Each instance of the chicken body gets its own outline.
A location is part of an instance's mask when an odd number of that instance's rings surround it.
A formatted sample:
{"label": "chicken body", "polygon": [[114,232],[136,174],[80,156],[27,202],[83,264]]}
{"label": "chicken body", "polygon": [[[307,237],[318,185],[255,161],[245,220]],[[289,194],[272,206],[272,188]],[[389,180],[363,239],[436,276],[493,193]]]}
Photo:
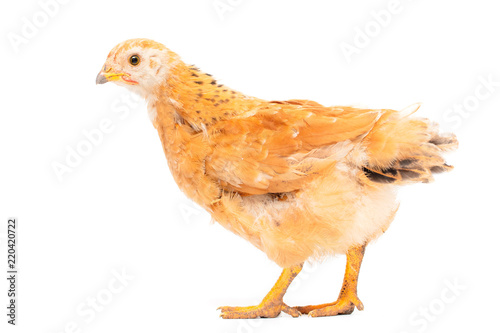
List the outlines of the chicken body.
{"label": "chicken body", "polygon": [[[203,131],[195,131],[190,123],[178,124],[174,119],[179,111],[174,105],[185,103],[179,98],[174,104],[160,102],[148,106],[157,114],[155,122],[171,172],[180,189],[201,206],[212,214],[213,219],[229,230],[249,241],[282,267],[288,267],[299,264],[310,258],[320,258],[325,255],[344,254],[352,246],[366,243],[386,230],[397,208],[394,185],[369,182],[363,171],[354,166],[355,158],[364,158],[363,147],[360,143],[342,142],[314,155],[305,151],[296,161],[293,157],[282,166],[273,163],[268,147],[259,145],[250,151],[272,161],[268,162],[251,160],[249,156],[239,157],[249,153],[240,151],[248,148],[248,141],[258,140],[260,123],[232,133],[217,129],[212,133],[210,124],[205,135]],[[287,179],[274,183],[268,177],[278,168],[289,168],[292,163],[298,165],[285,176],[291,178],[290,185]],[[253,104],[251,110],[260,107],[273,115],[275,109],[269,109],[268,102],[251,99],[245,100]],[[282,110],[285,117],[290,110],[304,111],[307,107],[295,105],[277,104],[276,108]],[[269,186],[284,187],[285,190],[261,194],[262,189]],[[235,118],[227,121],[219,120],[216,127],[223,128]],[[279,134],[269,128],[269,138]],[[276,149],[290,149],[287,143]],[[221,180],[214,179],[213,174],[220,174]],[[247,115],[235,119],[244,121]]]}
{"label": "chicken body", "polygon": [[[149,115],[159,135],[173,177],[182,191],[211,214],[215,221],[253,244],[285,270],[275,287],[281,292],[267,294],[266,309],[223,308],[227,318],[248,318],[277,315],[281,310],[293,315],[312,312],[321,315],[316,308],[288,308],[279,298],[305,261],[335,254],[347,254],[360,264],[365,245],[384,232],[392,221],[397,210],[396,187],[402,184],[431,181],[433,173],[451,169],[441,156],[443,152],[455,148],[458,143],[452,134],[440,135],[436,125],[427,120],[410,117],[419,107],[415,105],[402,111],[345,107],[327,107],[307,100],[269,101],[245,95],[218,83],[212,76],[182,62],[179,56],[158,43],[142,38],[121,43],[111,51],[97,83],[114,81],[143,96],[148,102]],[[323,315],[352,312],[353,306],[363,308],[351,286],[344,298],[347,310],[326,311]],[[134,65],[133,56],[139,57],[139,64]],[[357,269],[353,274],[357,282]]]}

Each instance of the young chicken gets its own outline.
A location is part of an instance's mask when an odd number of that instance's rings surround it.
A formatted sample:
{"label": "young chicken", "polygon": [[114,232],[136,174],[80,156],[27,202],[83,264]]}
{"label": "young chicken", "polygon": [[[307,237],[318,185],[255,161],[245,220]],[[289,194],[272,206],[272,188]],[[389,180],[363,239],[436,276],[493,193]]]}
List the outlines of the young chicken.
{"label": "young chicken", "polygon": [[[147,39],[132,39],[119,44],[110,52],[96,82],[100,84],[111,81],[146,98],[150,118],[159,135],[173,177],[183,192],[212,215],[213,219],[229,230],[252,243],[283,269],[281,276],[259,305],[246,307],[221,307],[221,317],[226,318],[277,317],[282,311],[294,317],[304,313],[314,317],[353,313],[355,307],[360,311],[364,308],[357,295],[357,280],[366,245],[380,235],[389,227],[397,210],[396,190],[399,185],[432,181],[432,174],[451,170],[442,157],[442,153],[456,148],[458,144],[454,134],[439,134],[437,125],[425,119],[410,117],[420,106],[415,104],[400,112],[387,109],[365,109],[349,107],[326,107],[309,100],[269,101],[245,95],[217,82],[212,76],[182,62],[179,56],[161,44]],[[306,260],[314,260],[337,254],[346,254],[347,262],[343,285],[336,302],[309,306],[290,307],[283,302],[284,293]]]}

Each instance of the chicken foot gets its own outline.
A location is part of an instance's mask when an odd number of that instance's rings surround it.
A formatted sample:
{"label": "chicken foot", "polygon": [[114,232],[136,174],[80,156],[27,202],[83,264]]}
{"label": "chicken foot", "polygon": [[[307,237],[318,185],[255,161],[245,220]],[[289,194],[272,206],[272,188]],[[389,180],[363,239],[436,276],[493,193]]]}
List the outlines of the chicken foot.
{"label": "chicken foot", "polygon": [[232,307],[228,306],[218,307],[221,311],[221,317],[225,319],[245,319],[262,317],[260,318],[273,318],[278,316],[282,311],[294,317],[297,317],[301,314],[299,310],[288,306],[283,302],[283,298],[289,285],[302,269],[303,264],[295,266],[283,269],[283,270],[278,280],[270,291],[264,298],[259,305],[243,307]]}
{"label": "chicken foot", "polygon": [[303,314],[308,314],[313,317],[330,316],[345,314],[351,314],[354,310],[355,306],[359,311],[363,310],[364,306],[357,296],[357,286],[359,271],[364,254],[366,245],[351,247],[346,254],[347,260],[343,285],[337,300],[336,302],[316,305],[294,307]]}

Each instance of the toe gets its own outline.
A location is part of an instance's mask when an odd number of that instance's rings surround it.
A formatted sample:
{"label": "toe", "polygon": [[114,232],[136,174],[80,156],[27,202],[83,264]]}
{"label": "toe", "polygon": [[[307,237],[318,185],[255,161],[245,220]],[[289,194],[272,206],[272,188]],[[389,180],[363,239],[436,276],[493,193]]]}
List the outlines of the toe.
{"label": "toe", "polygon": [[281,310],[282,311],[286,313],[295,318],[300,316],[301,314],[301,312],[296,308],[287,306],[286,304],[283,304]]}
{"label": "toe", "polygon": [[249,319],[258,318],[260,314],[256,311],[227,311],[229,312],[225,312],[221,313],[220,317],[224,319]]}
{"label": "toe", "polygon": [[268,304],[262,305],[244,307],[221,307],[221,312],[220,317],[227,319],[238,319],[265,318],[272,318],[276,317],[283,311],[295,317],[300,315],[300,313],[283,304]]}
{"label": "toe", "polygon": [[332,303],[328,303],[316,305],[301,306],[293,307],[303,314],[308,314],[312,311],[314,310],[323,308],[329,306],[335,305],[338,302],[334,302]]}
{"label": "toe", "polygon": [[345,314],[351,314],[354,310],[354,306],[353,304],[349,302],[350,303],[337,303],[337,304],[318,309],[310,311],[308,315],[312,317],[333,316]]}
{"label": "toe", "polygon": [[218,308],[217,309],[217,310],[221,310],[221,312],[234,311],[240,311],[250,307],[229,306],[222,306]]}
{"label": "toe", "polygon": [[222,311],[221,312],[220,317],[224,318],[225,319],[240,319],[255,318],[259,316],[258,311],[259,309],[255,306],[237,307],[239,306],[222,306],[217,309]]}
{"label": "toe", "polygon": [[358,299],[357,299],[353,302],[356,307],[359,311],[363,311],[364,310],[364,306],[362,302]]}
{"label": "toe", "polygon": [[293,307],[302,314],[308,314],[310,311],[315,310],[310,306],[296,306],[298,307]]}

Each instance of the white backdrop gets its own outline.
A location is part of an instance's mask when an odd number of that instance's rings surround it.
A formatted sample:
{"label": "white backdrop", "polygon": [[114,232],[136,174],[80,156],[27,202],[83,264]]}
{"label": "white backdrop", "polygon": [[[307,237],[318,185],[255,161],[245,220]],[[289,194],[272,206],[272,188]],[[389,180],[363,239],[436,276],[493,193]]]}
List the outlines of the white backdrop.
{"label": "white backdrop", "polygon": [[[500,107],[499,32],[498,8],[492,0],[461,1],[399,0],[333,1],[196,0],[188,1],[127,1],[28,0],[4,2],[0,13],[2,58],[0,130],[1,163],[0,182],[0,266],[6,271],[5,223],[10,216],[19,217],[19,245],[18,326],[7,325],[7,280],[0,279],[1,331],[50,333],[75,332],[305,332],[394,332],[491,331],[496,326],[499,307],[498,236],[500,225],[498,209],[498,129]],[[286,315],[266,320],[223,320],[218,317],[217,306],[256,304],[273,285],[281,270],[261,252],[216,224],[179,191],[169,172],[157,134],[147,116],[145,104],[115,85],[95,86],[95,78],[112,46],[123,40],[140,36],[157,40],[226,84],[247,94],[270,99],[307,98],[329,105],[348,104],[399,109],[415,102],[424,102],[419,114],[439,121],[445,129],[457,132],[461,148],[448,159],[457,168],[451,173],[438,176],[436,183],[410,186],[400,191],[401,208],[391,228],[376,243],[369,246],[361,269],[359,295],[366,309],[349,316],[294,319]],[[306,267],[284,298],[290,306],[335,301],[341,285],[345,261],[344,256]],[[53,171],[56,163],[67,165],[62,175]],[[94,133],[94,143],[87,140],[88,133]],[[79,148],[86,156],[72,156]]]}

